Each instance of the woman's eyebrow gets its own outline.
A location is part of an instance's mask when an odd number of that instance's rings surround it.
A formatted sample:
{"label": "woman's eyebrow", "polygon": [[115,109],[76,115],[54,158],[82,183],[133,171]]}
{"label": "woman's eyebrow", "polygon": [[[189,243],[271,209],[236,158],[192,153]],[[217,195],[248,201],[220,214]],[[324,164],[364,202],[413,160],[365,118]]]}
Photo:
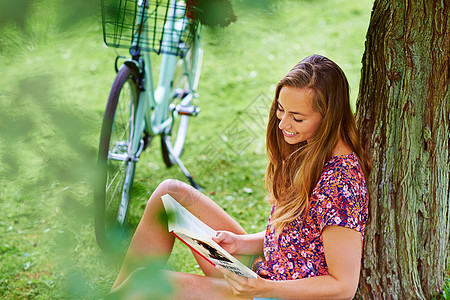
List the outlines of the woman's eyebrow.
{"label": "woman's eyebrow", "polygon": [[[307,116],[306,114],[298,112],[288,111],[288,113],[294,114],[298,115]],[[280,103],[278,99],[277,98],[277,102],[279,106],[283,107]]]}

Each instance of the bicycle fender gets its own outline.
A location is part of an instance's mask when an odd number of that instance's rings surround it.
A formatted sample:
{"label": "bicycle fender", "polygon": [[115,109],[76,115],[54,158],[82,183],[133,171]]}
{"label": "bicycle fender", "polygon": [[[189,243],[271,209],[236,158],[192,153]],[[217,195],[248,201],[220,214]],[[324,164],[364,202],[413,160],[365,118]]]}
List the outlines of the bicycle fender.
{"label": "bicycle fender", "polygon": [[141,74],[139,66],[139,63],[133,60],[128,60],[124,62],[124,66],[125,65],[131,69],[135,74],[139,74],[139,75]]}

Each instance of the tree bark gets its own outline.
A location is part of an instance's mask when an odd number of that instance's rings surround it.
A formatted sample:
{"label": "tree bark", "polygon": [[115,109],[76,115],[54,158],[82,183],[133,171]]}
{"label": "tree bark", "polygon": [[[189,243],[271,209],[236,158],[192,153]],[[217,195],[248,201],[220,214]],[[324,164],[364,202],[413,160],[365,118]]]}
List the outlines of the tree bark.
{"label": "tree bark", "polygon": [[450,181],[449,140],[449,39],[449,0],[375,0],[367,35],[356,115],[363,143],[371,155],[373,167],[369,180],[371,221],[366,228],[361,276],[358,297],[365,299],[429,299],[442,292],[447,269],[449,250],[449,185]]}

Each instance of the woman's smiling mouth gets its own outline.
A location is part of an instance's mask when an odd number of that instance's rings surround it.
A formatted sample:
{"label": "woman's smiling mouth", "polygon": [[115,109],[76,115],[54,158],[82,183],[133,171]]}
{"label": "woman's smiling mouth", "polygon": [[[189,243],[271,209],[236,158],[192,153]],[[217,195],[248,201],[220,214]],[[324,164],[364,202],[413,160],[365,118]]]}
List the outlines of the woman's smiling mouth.
{"label": "woman's smiling mouth", "polygon": [[283,134],[288,137],[292,137],[298,134],[299,133],[294,133],[286,131],[287,130],[282,130]]}

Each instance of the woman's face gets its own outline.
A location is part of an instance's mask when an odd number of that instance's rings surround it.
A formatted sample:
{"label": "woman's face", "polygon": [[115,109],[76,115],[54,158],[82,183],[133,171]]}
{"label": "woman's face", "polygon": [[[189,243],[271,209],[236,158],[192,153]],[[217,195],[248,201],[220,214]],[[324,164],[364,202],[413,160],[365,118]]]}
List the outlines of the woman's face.
{"label": "woman's face", "polygon": [[315,94],[313,90],[308,88],[299,88],[287,86],[283,86],[280,91],[277,102],[277,110],[276,114],[278,119],[280,120],[279,127],[283,134],[286,142],[290,144],[296,144],[304,141],[308,141],[313,137],[319,126],[323,118],[321,114],[313,110],[313,103]]}

